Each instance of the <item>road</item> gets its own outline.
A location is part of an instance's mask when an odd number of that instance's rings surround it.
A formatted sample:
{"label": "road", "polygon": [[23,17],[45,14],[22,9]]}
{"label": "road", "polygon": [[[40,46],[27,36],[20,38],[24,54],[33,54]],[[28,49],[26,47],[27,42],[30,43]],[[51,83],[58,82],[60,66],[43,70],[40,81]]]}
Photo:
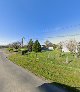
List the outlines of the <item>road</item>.
{"label": "road", "polygon": [[[46,85],[49,84],[38,77],[36,76],[32,73],[27,70],[24,69],[9,61],[3,53],[4,52],[0,51],[0,92],[66,92],[60,89],[55,86],[50,85]],[[44,89],[45,91],[41,91]],[[42,87],[43,89],[41,89]]]}

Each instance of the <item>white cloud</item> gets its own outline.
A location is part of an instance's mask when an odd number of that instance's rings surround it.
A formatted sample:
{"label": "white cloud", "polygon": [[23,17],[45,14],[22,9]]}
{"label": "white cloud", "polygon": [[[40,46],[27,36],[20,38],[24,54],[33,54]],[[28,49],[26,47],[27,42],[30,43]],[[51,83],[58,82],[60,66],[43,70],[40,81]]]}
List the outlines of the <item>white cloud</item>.
{"label": "white cloud", "polygon": [[47,39],[53,43],[58,43],[62,41],[66,42],[65,41],[67,40],[74,39],[78,42],[80,41],[80,36],[78,35],[74,36],[72,36],[60,37],[49,38]]}

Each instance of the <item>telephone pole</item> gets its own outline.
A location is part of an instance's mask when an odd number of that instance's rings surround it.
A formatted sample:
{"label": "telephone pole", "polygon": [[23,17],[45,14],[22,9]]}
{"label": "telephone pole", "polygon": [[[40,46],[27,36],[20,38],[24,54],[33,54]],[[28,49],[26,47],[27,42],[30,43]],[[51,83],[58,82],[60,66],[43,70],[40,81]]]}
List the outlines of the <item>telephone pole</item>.
{"label": "telephone pole", "polygon": [[24,44],[24,41],[25,37],[22,37],[22,48]]}

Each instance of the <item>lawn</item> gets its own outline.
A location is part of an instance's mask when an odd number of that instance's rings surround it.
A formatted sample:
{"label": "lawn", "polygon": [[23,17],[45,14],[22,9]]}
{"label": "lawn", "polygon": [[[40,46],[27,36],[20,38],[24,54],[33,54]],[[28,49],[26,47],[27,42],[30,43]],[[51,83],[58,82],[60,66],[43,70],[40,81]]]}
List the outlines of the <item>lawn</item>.
{"label": "lawn", "polygon": [[[71,53],[59,53],[61,52],[54,50],[56,51],[49,51],[38,53],[37,54],[33,52],[30,53],[26,55],[22,55],[19,53],[10,55],[9,58],[11,61],[24,68],[29,70],[34,73],[38,76],[46,79],[52,82],[55,82],[67,85],[71,87],[80,87],[80,59],[76,58],[75,56],[70,54]],[[68,59],[68,63],[66,63],[66,58]]]}

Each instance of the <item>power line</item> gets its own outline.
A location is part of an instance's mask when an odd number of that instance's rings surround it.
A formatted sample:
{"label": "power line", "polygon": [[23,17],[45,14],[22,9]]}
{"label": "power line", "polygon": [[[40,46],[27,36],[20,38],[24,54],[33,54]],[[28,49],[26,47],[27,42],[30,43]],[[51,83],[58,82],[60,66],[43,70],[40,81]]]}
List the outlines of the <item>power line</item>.
{"label": "power line", "polygon": [[[55,31],[62,30],[66,30],[74,28],[77,28],[80,27],[80,24],[76,24],[78,25],[73,25],[62,27],[61,27],[57,29],[58,28],[50,29]],[[50,33],[47,31],[48,32],[45,31],[41,33]],[[80,28],[79,28],[79,29],[80,29]]]}
{"label": "power line", "polygon": [[57,38],[67,37],[78,36],[80,35],[80,34],[75,34],[71,35],[65,35],[52,37],[46,37],[49,38],[54,38],[59,37]]}
{"label": "power line", "polygon": [[[32,39],[37,40],[35,39],[41,40],[45,40],[51,38],[60,38],[69,37],[80,36],[80,34],[75,34],[71,35],[61,35],[50,37],[52,36],[48,37],[41,38],[39,37],[40,38],[36,37],[32,37]],[[52,29],[55,31],[64,30],[66,30],[74,28],[79,28],[80,30],[80,24],[76,24],[78,25],[73,25],[62,27],[58,29],[54,28],[56,29]],[[43,30],[45,31],[40,33],[49,33],[51,32],[46,32],[46,30]],[[29,38],[28,37],[28,39],[29,39]]]}

